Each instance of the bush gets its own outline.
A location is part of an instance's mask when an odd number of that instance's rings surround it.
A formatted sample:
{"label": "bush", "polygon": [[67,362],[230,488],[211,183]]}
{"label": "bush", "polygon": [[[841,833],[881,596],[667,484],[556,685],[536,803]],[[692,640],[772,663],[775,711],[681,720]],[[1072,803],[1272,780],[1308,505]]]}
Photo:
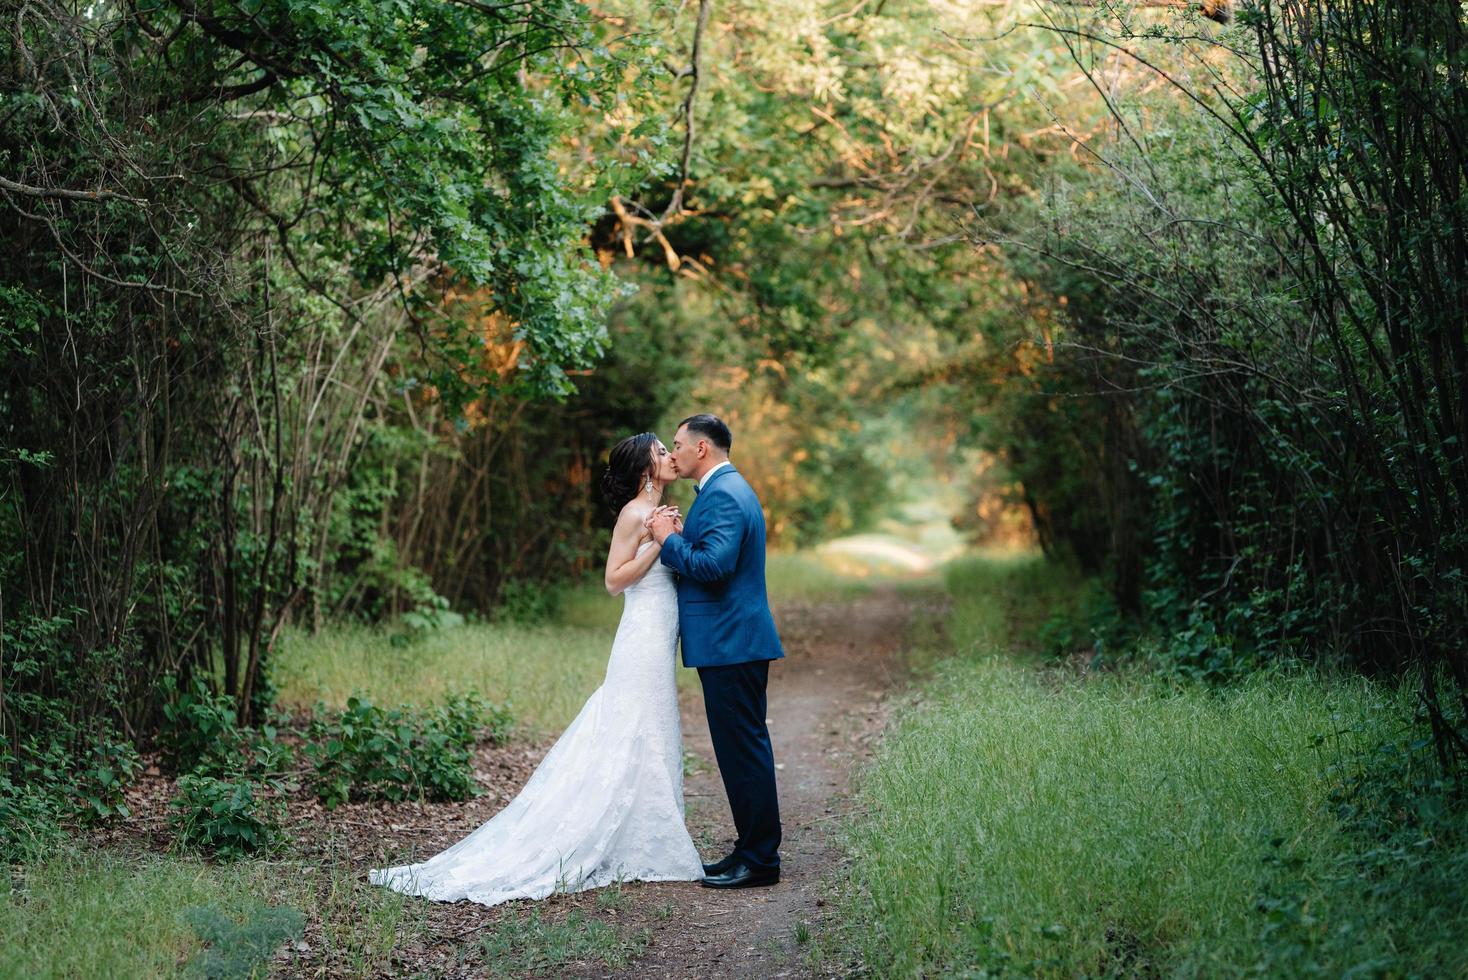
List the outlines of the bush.
{"label": "bush", "polygon": [[64,837],[63,825],[68,809],[61,794],[51,791],[52,787],[22,780],[17,782],[5,773],[5,767],[0,764],[0,860],[7,862],[25,861],[56,844]]}
{"label": "bush", "polygon": [[502,584],[494,614],[497,620],[525,625],[540,625],[551,621],[559,614],[565,595],[564,587],[535,581],[526,582],[507,580]]}
{"label": "bush", "polygon": [[165,678],[164,724],[160,734],[160,744],[177,772],[188,772],[225,778],[279,772],[287,766],[292,754],[290,748],[279,740],[277,727],[268,721],[257,728],[245,728],[238,725],[235,701],[231,696],[215,693],[200,677],[195,677],[187,691],[178,692],[174,678]]}
{"label": "bush", "polygon": [[164,723],[160,736],[160,745],[178,772],[185,772],[202,768],[210,771],[244,767],[237,755],[243,751],[244,738],[237,724],[234,699],[226,695],[215,694],[202,679],[195,676],[187,690],[179,692],[174,677],[166,677],[162,683],[164,700]]}
{"label": "bush", "polygon": [[[207,775],[191,773],[181,777],[177,783],[178,793],[172,804],[175,811],[173,821],[181,843],[230,859],[276,848],[285,840],[280,828],[281,806],[277,801],[259,795],[260,785],[246,779],[226,780]],[[267,784],[268,790],[279,791],[279,785]]]}
{"label": "bush", "polygon": [[131,815],[124,801],[124,789],[135,777],[139,768],[138,753],[131,743],[121,740],[104,739],[97,742],[82,757],[72,760],[76,770],[72,783],[72,791],[79,808],[79,815],[86,822],[118,816],[124,818]]}
{"label": "bush", "polygon": [[334,718],[326,718],[319,707],[308,733],[309,741],[305,751],[315,764],[315,791],[330,809],[353,798],[463,800],[477,794],[470,768],[470,751],[484,730],[489,738],[498,742],[507,736],[511,721],[507,708],[487,703],[474,695],[454,697],[433,712],[421,713],[406,705],[393,709],[380,708],[358,694],[349,698],[346,709]]}
{"label": "bush", "polygon": [[[138,755],[132,745],[105,725],[93,729],[90,736],[81,736],[63,719],[53,719],[60,730],[45,738],[35,735],[24,738],[12,750],[0,747],[0,860],[19,860],[33,856],[64,839],[68,825],[83,825],[117,816],[130,815],[122,794],[139,769]],[[73,740],[83,746],[74,754],[68,743]]]}

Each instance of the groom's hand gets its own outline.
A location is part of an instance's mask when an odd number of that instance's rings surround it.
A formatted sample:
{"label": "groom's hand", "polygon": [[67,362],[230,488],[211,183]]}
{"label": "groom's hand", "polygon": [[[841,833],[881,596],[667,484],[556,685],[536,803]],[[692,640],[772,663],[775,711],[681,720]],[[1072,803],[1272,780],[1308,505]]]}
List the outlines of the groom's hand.
{"label": "groom's hand", "polygon": [[675,508],[658,508],[648,518],[646,523],[648,528],[659,545],[663,544],[668,536],[678,531],[681,525],[681,521]]}

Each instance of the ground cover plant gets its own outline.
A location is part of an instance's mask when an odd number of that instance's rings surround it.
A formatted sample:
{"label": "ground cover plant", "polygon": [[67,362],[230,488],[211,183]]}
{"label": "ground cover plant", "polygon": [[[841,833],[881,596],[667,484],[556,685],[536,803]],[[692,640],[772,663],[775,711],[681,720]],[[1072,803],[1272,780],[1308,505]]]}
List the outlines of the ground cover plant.
{"label": "ground cover plant", "polygon": [[56,850],[0,877],[0,977],[101,978],[206,973],[211,964],[235,970],[222,975],[245,976],[253,969],[266,967],[284,942],[304,944],[303,953],[345,975],[362,975],[388,960],[393,948],[421,930],[421,911],[399,895],[360,883],[360,868],[339,862],[281,854],[271,858],[220,863],[187,854],[161,854],[125,846],[100,848],[81,843]]}
{"label": "ground cover plant", "polygon": [[[429,631],[404,645],[396,628],[338,627],[319,634],[289,633],[282,638],[274,669],[281,706],[296,711],[308,709],[318,701],[339,710],[357,692],[380,704],[432,704],[456,693],[474,691],[507,706],[530,737],[557,733],[568,724],[603,677],[623,599],[607,595],[598,583],[563,588],[553,622],[523,624],[515,621],[456,625]],[[858,594],[870,586],[861,580],[838,574],[817,556],[802,553],[772,554],[767,568],[771,600],[781,603],[841,594]],[[679,683],[685,690],[697,685],[696,674],[679,667]]]}
{"label": "ground cover plant", "polygon": [[[1099,672],[1041,657],[1041,625],[1074,594],[1073,580],[1040,562],[974,559],[952,567],[950,639],[959,653],[939,666],[916,704],[898,717],[863,783],[847,846],[858,857],[843,897],[849,940],[876,973],[903,975],[972,971],[1025,975],[1271,975],[1328,974],[1458,975],[1468,964],[1457,940],[1468,926],[1468,904],[1460,876],[1468,860],[1468,827],[1445,806],[1415,817],[1401,817],[1401,803],[1422,796],[1406,782],[1432,770],[1423,741],[1412,743],[1412,687],[1302,671],[1259,674],[1222,689],[1137,668]],[[1411,759],[1418,764],[1382,768],[1382,758]]]}
{"label": "ground cover plant", "polygon": [[[301,825],[321,819],[327,806],[378,839],[395,817],[384,817],[366,798],[410,801],[478,792],[466,749],[510,737],[505,753],[517,756],[557,731],[601,681],[622,601],[595,585],[565,591],[549,620],[531,625],[509,622],[445,626],[424,632],[410,644],[394,643],[395,629],[330,628],[317,637],[287,636],[277,661],[284,714],[261,728],[239,726],[231,700],[194,686],[174,701],[159,750],[145,761],[163,768],[161,791],[169,797],[150,850],[135,838],[100,847],[65,835],[36,846],[0,877],[0,976],[101,977],[266,966],[284,943],[302,962],[356,976],[386,969],[424,934],[424,904],[367,884],[351,841],[334,842]],[[648,937],[616,919],[631,899],[616,887],[597,894],[586,911],[560,909],[541,915],[520,912],[441,951],[470,974],[515,975],[585,960],[624,966],[647,949]],[[772,555],[771,583],[777,602],[845,601],[871,586],[833,573],[817,555]],[[326,677],[340,671],[340,701],[327,697],[335,688],[304,685],[303,676]],[[498,699],[514,697],[513,721]],[[61,951],[56,934],[78,937]],[[305,919],[303,936],[293,926],[297,912]],[[483,692],[453,698],[452,689]]]}

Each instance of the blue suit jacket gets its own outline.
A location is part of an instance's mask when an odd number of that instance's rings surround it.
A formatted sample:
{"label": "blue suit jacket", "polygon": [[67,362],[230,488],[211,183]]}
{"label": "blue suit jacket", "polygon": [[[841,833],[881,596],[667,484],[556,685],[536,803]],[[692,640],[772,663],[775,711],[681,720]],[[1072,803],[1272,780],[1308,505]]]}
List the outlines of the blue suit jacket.
{"label": "blue suit jacket", "polygon": [[660,561],[678,573],[678,600],[683,664],[688,667],[702,667],[781,659],[784,655],[768,602],[765,578],[766,530],[761,506],[753,489],[731,465],[711,475],[690,509],[682,533],[668,536],[661,550]]}

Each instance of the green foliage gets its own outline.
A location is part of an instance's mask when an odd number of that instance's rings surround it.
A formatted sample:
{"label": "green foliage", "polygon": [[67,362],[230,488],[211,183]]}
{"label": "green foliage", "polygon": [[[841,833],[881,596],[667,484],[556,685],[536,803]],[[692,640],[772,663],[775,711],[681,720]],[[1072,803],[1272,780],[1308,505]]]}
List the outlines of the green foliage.
{"label": "green foliage", "polygon": [[[1019,666],[1008,654],[1013,648],[1040,650],[1038,631],[1071,583],[1039,562],[1003,565],[976,559],[957,566],[950,635],[961,655],[942,665],[919,699],[899,716],[860,787],[846,846],[854,858],[841,901],[845,923],[835,941],[858,949],[867,970],[883,975],[947,974],[1248,976],[1322,974],[1453,975],[1468,966],[1457,938],[1467,924],[1460,877],[1468,852],[1458,810],[1427,805],[1431,824],[1400,810],[1425,796],[1410,784],[1432,772],[1431,759],[1378,750],[1411,720],[1411,690],[1307,673],[1260,673],[1222,689],[1143,674]],[[1357,806],[1386,816],[1397,828],[1381,838]],[[1381,792],[1382,771],[1402,792]]]}
{"label": "green foliage", "polygon": [[273,850],[285,841],[280,827],[283,805],[277,795],[281,789],[278,783],[261,784],[245,778],[225,779],[198,773],[187,773],[177,780],[177,794],[171,804],[174,812],[172,822],[181,844],[206,851],[227,860]]}
{"label": "green foliage", "polygon": [[160,743],[179,772],[202,769],[212,772],[242,768],[243,735],[237,723],[235,702],[230,696],[214,694],[202,678],[194,677],[188,690],[179,693],[175,678],[169,677],[163,683],[167,700],[163,708],[164,724],[160,733]]}
{"label": "green foliage", "polygon": [[[1451,73],[1422,67],[1456,63],[1468,34],[1468,17],[1458,5],[1368,2],[1285,4],[1264,0],[1241,6],[1237,27],[1221,35],[1167,15],[1140,21],[1119,8],[1052,22],[1055,31],[1102,39],[1100,48],[1072,47],[1075,70],[1092,78],[1107,70],[1099,52],[1128,52],[1139,58],[1104,103],[1116,136],[1087,146],[1098,167],[1051,166],[1044,191],[984,221],[975,234],[1009,242],[1008,268],[1038,291],[1035,342],[1017,377],[979,402],[996,416],[983,434],[1019,477],[1047,550],[1073,553],[1088,571],[1107,573],[1119,606],[1151,636],[1147,655],[1183,675],[1218,681],[1301,659],[1431,674],[1443,661],[1456,664],[1443,691],[1423,687],[1441,762],[1456,770],[1468,747],[1447,709],[1464,677],[1462,624],[1468,623],[1468,533],[1462,520],[1468,476],[1462,442],[1468,354],[1462,329],[1468,236],[1451,139],[1468,122],[1468,103]],[[1186,67],[1210,59],[1217,70],[1205,80]],[[1401,147],[1390,155],[1359,149]]]}
{"label": "green foliage", "polygon": [[[14,24],[18,57],[0,65],[0,157],[19,188],[0,205],[0,237],[16,245],[0,279],[0,617],[7,673],[0,725],[7,740],[45,729],[49,701],[72,717],[119,719],[146,740],[163,718],[158,676],[210,676],[249,722],[268,708],[271,644],[283,619],[307,613],[316,625],[360,602],[373,619],[408,613],[418,630],[453,620],[446,601],[381,525],[397,472],[418,458],[405,448],[340,496],[347,518],[338,520],[336,492],[355,478],[351,461],[378,432],[395,433],[392,405],[412,391],[454,416],[480,395],[526,404],[569,393],[568,371],[586,371],[606,348],[605,312],[620,290],[585,247],[586,230],[615,180],[616,155],[586,153],[571,173],[565,147],[578,116],[625,106],[644,43],[630,38],[614,53],[599,43],[588,10],[571,0],[486,11],[461,4],[304,2],[102,5],[80,20],[68,4],[44,0]],[[516,352],[508,365],[484,363],[489,321]],[[341,564],[362,574],[339,589],[331,574]],[[78,755],[85,725],[60,729]],[[190,723],[208,724],[206,708],[192,703]]]}
{"label": "green foliage", "polygon": [[359,798],[461,800],[479,794],[472,773],[470,751],[481,736],[500,742],[507,736],[512,720],[507,707],[492,705],[473,695],[452,697],[431,712],[418,712],[406,706],[386,710],[357,695],[350,697],[343,711],[329,718],[320,706],[309,729],[306,753],[314,765],[314,789],[328,808]]}
{"label": "green foliage", "polygon": [[229,860],[272,850],[286,841],[280,823],[284,810],[282,797],[287,788],[280,778],[294,757],[291,748],[279,739],[276,726],[268,721],[250,729],[238,725],[236,701],[227,695],[214,693],[203,679],[195,676],[187,690],[180,692],[174,678],[165,678],[164,723],[158,740],[179,775],[172,820],[179,842]]}
{"label": "green foliage", "polygon": [[208,947],[190,960],[185,970],[186,975],[214,980],[240,980],[254,976],[266,965],[274,952],[282,943],[298,938],[303,934],[305,920],[300,911],[291,907],[260,905],[248,912],[243,922],[238,922],[214,906],[195,906],[184,909],[180,915]]}
{"label": "green foliage", "polygon": [[492,926],[479,941],[485,967],[494,976],[513,976],[559,970],[577,962],[595,960],[610,969],[625,969],[651,942],[651,930],[644,929],[625,937],[614,926],[603,920],[590,917],[579,909],[573,909],[564,919],[557,921],[544,918],[538,910],[526,916],[512,915]]}
{"label": "green foliage", "polygon": [[65,838],[69,830],[108,819],[130,817],[130,812],[124,801],[124,790],[141,769],[137,751],[107,724],[94,724],[79,732],[67,717],[49,708],[48,717],[54,726],[47,734],[29,734],[13,745],[0,746],[0,858],[17,860],[42,854]]}
{"label": "green foliage", "polygon": [[499,605],[495,609],[496,619],[525,625],[534,625],[547,623],[557,618],[564,595],[564,587],[553,584],[519,581],[506,581],[501,589]]}
{"label": "green foliage", "polygon": [[129,742],[113,738],[105,738],[96,742],[79,758],[73,757],[70,761],[78,769],[73,777],[76,797],[81,805],[82,819],[86,822],[114,817],[127,818],[130,814],[123,800],[123,792],[141,768],[137,752]]}
{"label": "green foliage", "polygon": [[255,777],[281,774],[293,759],[293,749],[279,739],[278,726],[269,719],[249,728],[237,724],[238,711],[234,699],[227,695],[214,693],[203,679],[195,676],[188,690],[180,693],[173,678],[165,678],[162,686],[169,700],[163,705],[164,721],[158,741],[177,771],[228,778],[244,775]]}
{"label": "green foliage", "polygon": [[19,861],[44,853],[64,838],[64,822],[73,810],[66,804],[65,787],[34,780],[16,780],[4,770],[0,770],[0,860]]}

